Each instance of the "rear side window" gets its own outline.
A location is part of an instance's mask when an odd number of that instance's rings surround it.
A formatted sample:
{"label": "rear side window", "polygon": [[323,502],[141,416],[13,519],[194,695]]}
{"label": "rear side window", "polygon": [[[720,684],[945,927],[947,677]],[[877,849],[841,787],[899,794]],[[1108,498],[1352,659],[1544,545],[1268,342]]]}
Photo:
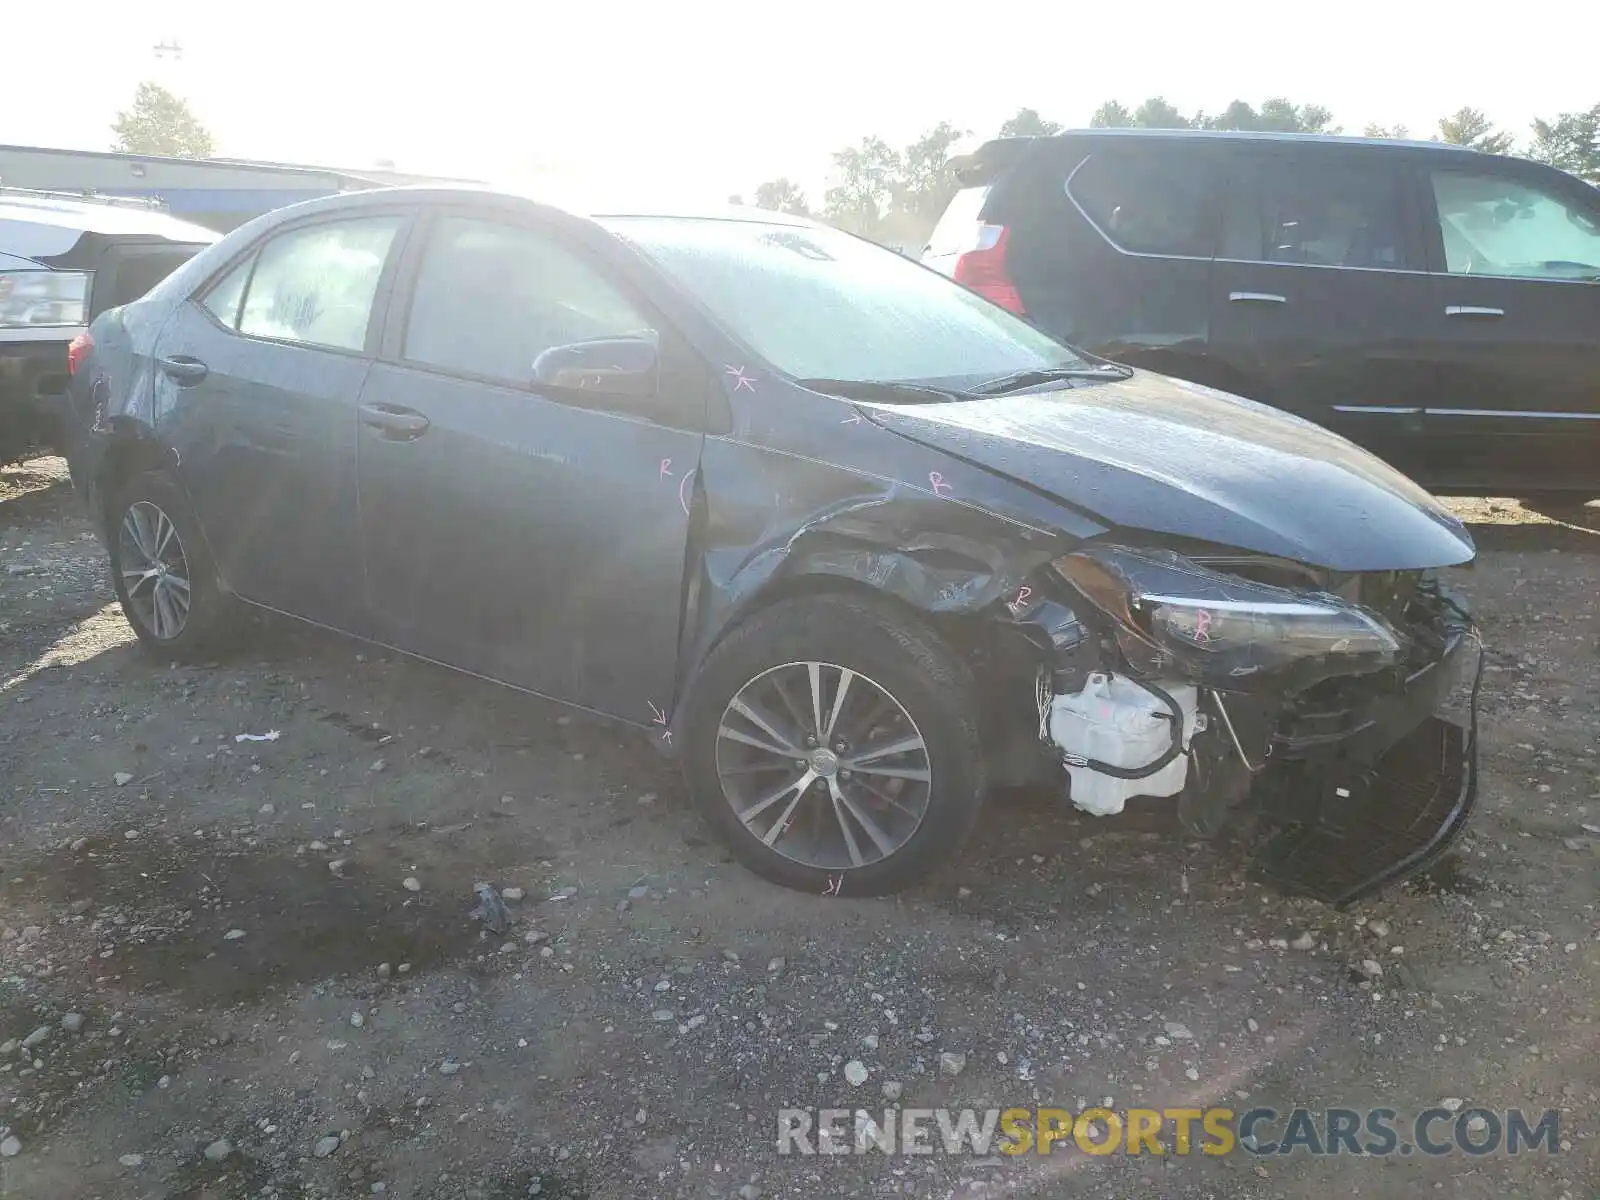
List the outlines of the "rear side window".
{"label": "rear side window", "polygon": [[200,303],[221,324],[231,329],[236,329],[245,287],[256,257],[253,253],[216,282],[203,296]]}
{"label": "rear side window", "polygon": [[1399,172],[1381,164],[1285,159],[1258,165],[1257,171],[1232,192],[1224,208],[1219,256],[1227,260],[1373,269],[1403,269],[1409,266],[1401,213]]}
{"label": "rear side window", "polygon": [[988,185],[960,189],[952,199],[930,236],[926,252],[931,255],[957,254],[970,249],[974,240],[976,226],[980,223],[981,213],[990,193]]}
{"label": "rear side window", "polygon": [[243,334],[357,352],[363,348],[380,277],[392,243],[404,220],[397,215],[346,220],[299,228],[272,239],[261,250],[245,295],[238,329]]}
{"label": "rear side window", "polygon": [[1094,152],[1069,175],[1067,193],[1095,226],[1117,247],[1130,252],[1158,255],[1210,258],[1211,254],[1210,222],[1208,218],[1210,173],[1191,156],[1113,151]]}

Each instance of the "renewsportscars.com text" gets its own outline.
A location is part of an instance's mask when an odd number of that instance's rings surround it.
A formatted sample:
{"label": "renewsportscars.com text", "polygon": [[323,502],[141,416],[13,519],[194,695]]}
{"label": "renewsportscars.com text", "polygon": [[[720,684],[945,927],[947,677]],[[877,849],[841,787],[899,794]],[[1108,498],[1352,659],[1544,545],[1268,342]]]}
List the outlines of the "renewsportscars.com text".
{"label": "renewsportscars.com text", "polygon": [[1361,1156],[1560,1153],[1560,1111],[1546,1110],[1530,1117],[1521,1110],[1431,1108],[1405,1119],[1394,1109],[1297,1108],[1284,1113],[1263,1107],[1240,1112],[1225,1108],[1135,1108],[1120,1112],[1093,1106],[1075,1114],[1064,1108],[1014,1108],[984,1110],[887,1108],[873,1115],[864,1109],[781,1109],[777,1119],[778,1154],[991,1155],[1046,1154],[1074,1149],[1089,1155],[1223,1155],[1241,1152],[1257,1155]]}

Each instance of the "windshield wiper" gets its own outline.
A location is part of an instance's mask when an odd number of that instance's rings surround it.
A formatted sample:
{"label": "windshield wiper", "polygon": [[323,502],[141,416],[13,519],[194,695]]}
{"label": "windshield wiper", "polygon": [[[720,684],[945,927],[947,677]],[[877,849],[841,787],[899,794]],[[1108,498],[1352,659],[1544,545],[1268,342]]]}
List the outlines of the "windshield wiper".
{"label": "windshield wiper", "polygon": [[1132,369],[1118,364],[1107,363],[1101,366],[1039,368],[1020,371],[994,379],[972,390],[979,395],[995,395],[1024,389],[1059,380],[1078,379],[1107,381],[1128,379],[1133,373]]}
{"label": "windshield wiper", "polygon": [[887,402],[917,400],[925,402],[973,399],[973,393],[931,385],[887,380],[862,380],[823,378],[806,378],[795,381],[811,390],[851,399],[887,401]]}

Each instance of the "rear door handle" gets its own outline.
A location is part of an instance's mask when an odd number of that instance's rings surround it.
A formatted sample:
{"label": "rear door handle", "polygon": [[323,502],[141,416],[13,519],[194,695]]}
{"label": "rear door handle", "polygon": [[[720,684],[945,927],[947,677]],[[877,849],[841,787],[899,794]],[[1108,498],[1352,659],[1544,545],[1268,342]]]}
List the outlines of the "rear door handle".
{"label": "rear door handle", "polygon": [[162,371],[181,386],[191,386],[203,380],[208,374],[208,366],[199,360],[188,356],[180,356],[164,357],[157,360]]}
{"label": "rear door handle", "polygon": [[359,406],[359,415],[363,424],[383,431],[385,436],[393,440],[412,440],[422,435],[430,427],[430,421],[426,416],[414,410],[379,404],[364,404]]}
{"label": "rear door handle", "polygon": [[1283,304],[1287,303],[1286,297],[1276,294],[1240,291],[1234,291],[1229,294],[1229,302]]}
{"label": "rear door handle", "polygon": [[1445,315],[1449,317],[1487,318],[1498,318],[1505,316],[1505,312],[1502,308],[1490,307],[1455,305],[1446,306]]}

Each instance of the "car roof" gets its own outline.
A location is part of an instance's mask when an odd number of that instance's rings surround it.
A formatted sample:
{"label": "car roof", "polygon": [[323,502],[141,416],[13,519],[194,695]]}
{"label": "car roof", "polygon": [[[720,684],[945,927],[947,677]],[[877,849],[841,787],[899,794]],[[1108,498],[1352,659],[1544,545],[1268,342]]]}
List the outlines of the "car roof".
{"label": "car roof", "polygon": [[183,221],[157,210],[66,198],[53,195],[0,192],[0,221],[15,222],[111,236],[152,236],[183,243],[208,243],[219,239],[215,231]]}
{"label": "car roof", "polygon": [[[1033,138],[1038,141],[1073,140],[1085,138],[1172,140],[1196,142],[1215,141],[1360,146],[1432,151],[1444,153],[1478,153],[1472,147],[1427,140],[1377,138],[1319,133],[1118,127],[1068,130]],[[994,139],[998,141],[1025,139]]]}

